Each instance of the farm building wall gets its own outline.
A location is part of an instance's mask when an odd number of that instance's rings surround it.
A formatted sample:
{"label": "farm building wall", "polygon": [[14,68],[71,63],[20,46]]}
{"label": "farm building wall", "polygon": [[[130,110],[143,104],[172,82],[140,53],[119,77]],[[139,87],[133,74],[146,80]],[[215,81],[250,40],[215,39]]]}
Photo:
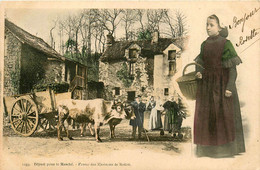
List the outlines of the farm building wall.
{"label": "farm building wall", "polygon": [[106,63],[100,62],[99,69],[99,81],[104,82],[105,87],[104,88],[105,94],[104,98],[108,100],[112,100],[115,96],[114,90],[115,92],[115,87],[124,87],[123,81],[119,79],[116,73],[123,67],[123,63],[125,62]]}
{"label": "farm building wall", "polygon": [[103,98],[104,98],[104,86],[103,82],[96,82],[90,81],[92,82],[88,82],[87,85],[86,96],[87,94],[87,99]]}
{"label": "farm building wall", "polygon": [[20,93],[25,93],[30,92],[33,88],[34,85],[39,84],[43,84],[58,83],[62,81],[64,81],[64,71],[65,63],[54,59],[48,60],[48,56],[45,54],[26,44],[22,44],[22,50],[21,71],[21,82]]}
{"label": "farm building wall", "polygon": [[19,94],[20,84],[20,79],[21,61],[21,57],[22,45],[20,41],[7,29],[5,29],[4,52],[4,90],[3,92],[4,96],[10,96],[14,95]]}
{"label": "farm building wall", "polygon": [[154,89],[154,93],[153,91],[154,96],[159,96],[162,100],[167,100],[172,97],[170,96],[175,96],[176,94],[176,90],[178,87],[176,80],[177,78],[181,76],[181,71],[180,71],[182,67],[181,56],[181,52],[179,48],[173,44],[170,44],[163,52],[163,54],[158,54],[154,56],[154,84],[153,83]]}

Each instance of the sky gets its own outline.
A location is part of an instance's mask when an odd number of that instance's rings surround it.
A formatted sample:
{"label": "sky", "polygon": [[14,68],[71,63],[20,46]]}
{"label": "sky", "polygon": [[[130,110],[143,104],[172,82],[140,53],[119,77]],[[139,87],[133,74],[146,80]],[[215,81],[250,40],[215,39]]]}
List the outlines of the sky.
{"label": "sky", "polygon": [[14,23],[28,32],[41,38],[47,42],[50,43],[50,30],[54,25],[54,23],[57,18],[61,18],[72,13],[77,11],[78,10],[62,9],[29,9],[24,8],[22,9],[7,9],[5,14],[7,19]]}
{"label": "sky", "polygon": [[[44,9],[42,8],[38,9],[34,9],[24,8],[18,9],[16,8],[14,9],[10,8],[12,9],[7,9],[5,12],[6,18],[13,22],[14,23],[32,34],[42,38],[48,43],[50,44],[50,32],[51,28],[55,25],[55,21],[62,21],[67,18],[68,15],[77,15],[83,10],[81,9]],[[115,31],[115,37],[117,40],[123,37],[124,37],[125,32],[123,26],[123,22],[121,22],[117,27]],[[60,47],[59,46],[59,38],[58,33],[59,29],[57,24],[56,28],[53,30],[54,38],[56,41],[56,48]],[[136,30],[136,29],[140,28],[140,24],[137,20],[132,28],[132,29]],[[165,27],[163,27],[164,26],[160,24],[160,31],[165,31]],[[170,14],[174,17],[174,10],[170,10]],[[92,46],[92,51],[94,47],[94,41],[93,39]],[[143,19],[144,17],[146,21],[146,17],[144,14]],[[181,12],[185,13],[185,10]],[[162,34],[161,34],[161,36],[166,36]],[[55,50],[59,51],[59,48]],[[167,26],[166,30],[167,28],[168,30],[168,24]],[[174,9],[178,9],[180,8],[176,8]],[[107,32],[104,33],[107,34]]]}

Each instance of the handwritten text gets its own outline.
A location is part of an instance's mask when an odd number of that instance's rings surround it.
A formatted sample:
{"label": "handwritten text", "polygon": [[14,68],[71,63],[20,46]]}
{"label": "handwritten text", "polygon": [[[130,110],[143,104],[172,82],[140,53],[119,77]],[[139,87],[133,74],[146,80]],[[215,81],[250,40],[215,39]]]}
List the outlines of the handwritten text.
{"label": "handwritten text", "polygon": [[229,25],[230,30],[231,29],[235,28],[241,24],[242,24],[242,31],[241,29],[242,33],[244,31],[244,27],[247,20],[248,20],[256,14],[260,9],[260,8],[256,8],[249,13],[250,14],[245,13],[244,16],[239,19],[235,16],[233,18],[233,25]]}
{"label": "handwritten text", "polygon": [[244,37],[242,36],[239,37],[239,43],[236,43],[237,48],[238,47],[242,45],[243,45],[250,40],[251,40],[259,34],[259,28],[257,29],[253,29],[251,30],[251,34],[247,36]]}

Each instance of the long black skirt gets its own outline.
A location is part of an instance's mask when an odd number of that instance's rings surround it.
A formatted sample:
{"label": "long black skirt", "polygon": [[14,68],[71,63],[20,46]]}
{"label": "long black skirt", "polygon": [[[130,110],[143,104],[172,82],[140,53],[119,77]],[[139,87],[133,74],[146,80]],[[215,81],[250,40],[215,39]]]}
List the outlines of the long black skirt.
{"label": "long black skirt", "polygon": [[199,157],[211,157],[215,158],[232,157],[241,153],[245,152],[244,134],[243,133],[242,121],[240,107],[237,91],[236,89],[232,92],[234,96],[234,108],[235,132],[235,139],[234,141],[223,145],[215,146],[211,146],[197,145],[196,150],[196,155]]}

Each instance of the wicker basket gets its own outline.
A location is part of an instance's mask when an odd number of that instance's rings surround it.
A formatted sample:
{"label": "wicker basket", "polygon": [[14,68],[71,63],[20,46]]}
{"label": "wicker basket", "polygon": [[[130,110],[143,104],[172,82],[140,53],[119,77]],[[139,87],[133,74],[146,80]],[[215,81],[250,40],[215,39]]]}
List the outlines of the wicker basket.
{"label": "wicker basket", "polygon": [[190,63],[185,66],[183,70],[183,75],[176,80],[183,95],[189,100],[194,100],[196,99],[197,85],[197,80],[195,75],[196,73],[195,71],[187,74],[185,74],[185,72],[188,66],[195,65],[199,66],[199,67],[203,68],[202,66],[196,63]]}

